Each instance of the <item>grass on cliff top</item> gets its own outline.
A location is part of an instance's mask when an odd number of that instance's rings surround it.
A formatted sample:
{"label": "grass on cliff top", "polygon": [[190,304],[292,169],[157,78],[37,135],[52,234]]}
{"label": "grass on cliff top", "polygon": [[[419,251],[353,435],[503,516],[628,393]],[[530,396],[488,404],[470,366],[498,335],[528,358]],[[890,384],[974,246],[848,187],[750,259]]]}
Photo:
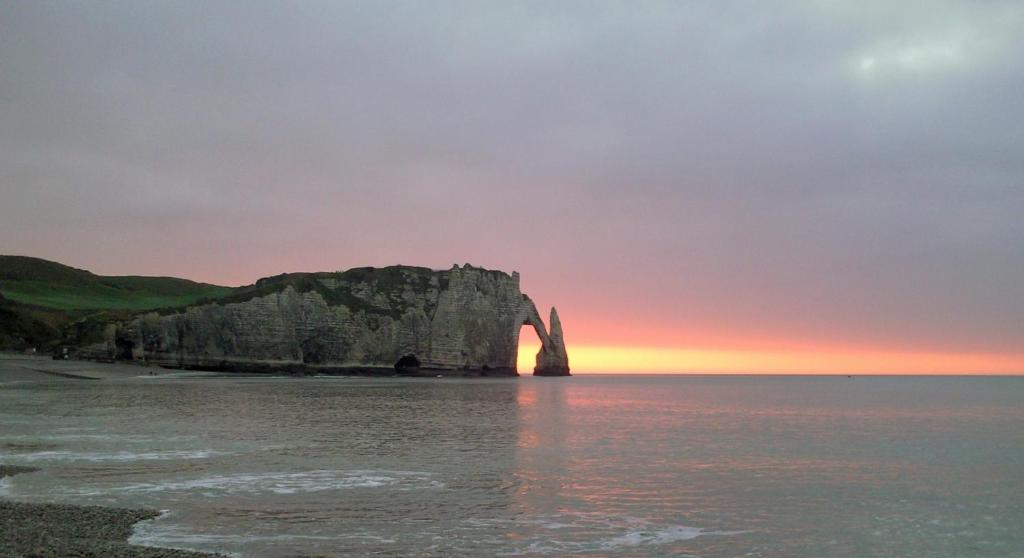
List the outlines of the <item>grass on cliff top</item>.
{"label": "grass on cliff top", "polygon": [[185,306],[204,300],[214,300],[233,292],[232,288],[193,282],[188,280],[168,277],[101,276],[50,261],[20,256],[0,256],[0,295],[12,301],[23,304],[62,310],[127,310],[140,311],[160,308]]}
{"label": "grass on cliff top", "polygon": [[[404,302],[399,298],[408,285],[417,293],[426,293],[431,286],[431,278],[435,272],[427,268],[407,266],[390,266],[385,268],[362,267],[339,272],[289,273],[261,279],[253,285],[239,288],[230,294],[211,301],[220,304],[238,303],[280,292],[289,287],[300,293],[317,292],[329,306],[344,306],[355,312],[363,312],[399,318],[404,311]],[[353,293],[351,284],[367,284],[375,294],[382,294],[389,299],[391,308],[381,307]],[[327,279],[341,282],[337,288],[329,288],[320,281]]]}
{"label": "grass on cliff top", "polygon": [[[11,301],[32,306],[70,311],[109,310],[143,311],[148,310],[171,311],[195,304],[242,302],[277,292],[291,286],[299,292],[318,291],[330,305],[345,305],[353,309],[389,313],[396,310],[375,309],[371,303],[358,297],[347,288],[331,289],[324,286],[318,279],[331,279],[351,284],[368,284],[375,293],[383,294],[394,304],[400,304],[400,295],[409,286],[415,293],[424,293],[431,288],[431,280],[437,274],[439,290],[446,290],[449,278],[447,270],[438,272],[428,268],[411,266],[361,267],[338,272],[290,273],[264,278],[247,287],[232,288],[206,284],[170,277],[99,276],[87,271],[41,259],[21,256],[0,256],[0,294]],[[505,276],[505,272],[473,268],[480,271]]]}
{"label": "grass on cliff top", "polygon": [[[41,259],[21,256],[0,256],[0,349],[19,349],[31,347],[51,349],[63,343],[80,344],[99,341],[104,327],[110,322],[127,321],[140,312],[155,311],[164,314],[176,313],[191,305],[238,303],[279,292],[290,286],[298,292],[318,292],[330,306],[346,306],[350,311],[400,318],[408,304],[402,296],[407,288],[420,295],[434,288],[443,291],[448,288],[451,270],[436,271],[426,268],[409,266],[363,267],[337,272],[283,274],[262,279],[248,287],[230,288],[167,277],[99,276],[83,270]],[[337,288],[330,288],[322,283],[322,279],[331,279],[344,283]],[[486,273],[506,277],[505,272],[472,268]],[[389,302],[381,307],[376,300],[381,294]],[[431,300],[428,296],[424,310],[432,314]],[[368,287],[372,297],[368,300],[360,284]]]}

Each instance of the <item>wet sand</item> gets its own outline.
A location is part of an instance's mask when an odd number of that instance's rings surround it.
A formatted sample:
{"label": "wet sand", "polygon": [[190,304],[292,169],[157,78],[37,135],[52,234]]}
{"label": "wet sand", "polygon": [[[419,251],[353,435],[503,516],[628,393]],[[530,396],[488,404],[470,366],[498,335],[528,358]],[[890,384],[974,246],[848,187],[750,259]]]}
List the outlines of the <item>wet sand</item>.
{"label": "wet sand", "polygon": [[207,376],[218,375],[214,373],[164,369],[160,367],[118,363],[102,363],[89,361],[67,360],[55,360],[49,357],[0,353],[0,383],[12,381],[69,381],[118,379],[138,377],[175,375],[182,376]]}
{"label": "wet sand", "polygon": [[[156,517],[161,514],[156,510],[110,508],[95,506],[83,506],[13,502],[0,500],[0,557],[50,558],[67,557],[90,558],[196,558],[213,557],[218,555],[179,550],[136,546],[126,543],[136,522]],[[0,478],[38,470],[34,468],[0,465]]]}

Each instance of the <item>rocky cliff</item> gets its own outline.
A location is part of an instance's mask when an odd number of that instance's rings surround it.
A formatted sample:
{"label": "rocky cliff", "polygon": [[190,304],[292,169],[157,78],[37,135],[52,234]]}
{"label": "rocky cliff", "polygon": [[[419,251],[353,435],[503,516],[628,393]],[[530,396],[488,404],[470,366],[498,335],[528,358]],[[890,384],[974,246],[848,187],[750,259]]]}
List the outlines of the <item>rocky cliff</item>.
{"label": "rocky cliff", "polygon": [[532,300],[520,291],[518,275],[466,266],[439,271],[416,267],[359,268],[337,273],[288,274],[264,279],[227,297],[175,311],[146,313],[106,328],[103,342],[80,348],[81,356],[145,361],[167,367],[225,370],[282,370],[346,373],[377,373],[515,375],[520,327],[532,325],[542,343],[535,371],[537,375],[569,375],[568,360],[556,311],[551,311],[552,329],[549,334]]}

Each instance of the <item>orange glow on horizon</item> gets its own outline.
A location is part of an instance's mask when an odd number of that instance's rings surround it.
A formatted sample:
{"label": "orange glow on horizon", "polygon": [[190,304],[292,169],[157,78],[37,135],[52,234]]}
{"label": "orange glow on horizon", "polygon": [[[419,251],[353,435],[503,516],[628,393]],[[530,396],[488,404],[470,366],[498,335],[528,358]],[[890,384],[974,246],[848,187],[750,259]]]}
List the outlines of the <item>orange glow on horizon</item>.
{"label": "orange glow on horizon", "polygon": [[[804,350],[759,350],[587,345],[569,345],[568,350],[571,370],[576,374],[647,373],[798,374],[980,374],[1013,375],[1024,374],[1024,354],[1015,355],[970,353],[903,352],[894,351],[854,349]],[[518,367],[521,374],[531,374],[539,345],[522,344],[519,349]]]}

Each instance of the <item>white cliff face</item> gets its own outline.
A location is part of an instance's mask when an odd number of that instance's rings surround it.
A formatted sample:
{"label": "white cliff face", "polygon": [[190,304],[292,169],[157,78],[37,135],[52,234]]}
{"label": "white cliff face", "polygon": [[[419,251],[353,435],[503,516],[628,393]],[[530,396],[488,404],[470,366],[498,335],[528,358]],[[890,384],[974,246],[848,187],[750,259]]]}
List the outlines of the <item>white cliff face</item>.
{"label": "white cliff face", "polygon": [[422,370],[503,375],[515,375],[519,330],[523,324],[533,325],[544,345],[545,362],[569,372],[559,324],[557,338],[548,335],[532,301],[519,291],[519,276],[467,266],[441,271],[399,266],[379,269],[361,268],[338,273],[298,274],[267,279],[225,302],[194,306],[171,315],[146,314],[117,329],[103,349],[122,359],[140,359],[166,366],[233,370],[287,368],[351,371],[393,370],[399,359],[412,354]]}

